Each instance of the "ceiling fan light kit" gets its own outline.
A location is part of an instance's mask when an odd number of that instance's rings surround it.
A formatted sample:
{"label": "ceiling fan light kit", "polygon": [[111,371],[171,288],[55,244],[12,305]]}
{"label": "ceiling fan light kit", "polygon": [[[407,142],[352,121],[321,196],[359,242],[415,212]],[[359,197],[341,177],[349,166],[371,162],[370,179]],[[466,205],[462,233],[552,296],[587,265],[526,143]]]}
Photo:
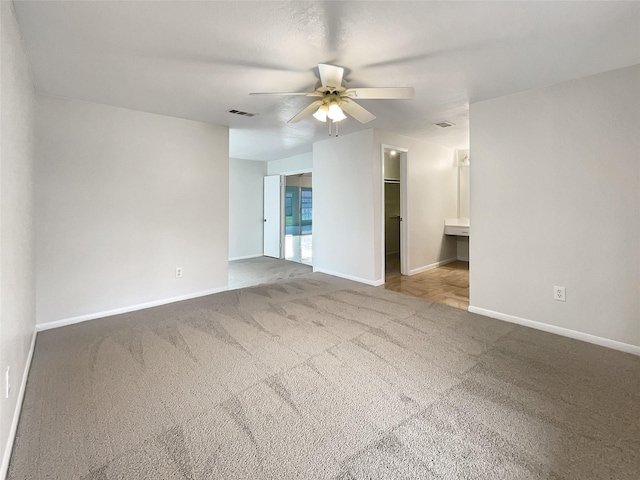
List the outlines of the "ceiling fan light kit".
{"label": "ceiling fan light kit", "polygon": [[346,118],[347,118],[342,109],[338,100],[330,98],[328,98],[322,101],[324,102],[318,108],[314,114],[313,112],[313,117],[322,122],[326,122],[328,117],[329,121],[338,122]]}
{"label": "ceiling fan light kit", "polygon": [[332,103],[329,107],[329,111],[328,116],[332,121],[337,122],[342,120],[346,118],[346,116],[340,107],[337,103]]}
{"label": "ceiling fan light kit", "polygon": [[318,109],[313,115],[313,117],[322,122],[326,122],[327,120],[328,110],[329,110],[327,106],[325,105],[321,105]]}
{"label": "ceiling fan light kit", "polygon": [[358,104],[352,99],[412,99],[414,94],[414,89],[410,87],[346,88],[343,84],[344,68],[325,64],[318,64],[321,86],[312,92],[304,93],[297,92],[267,93],[253,93],[249,95],[267,95],[298,96],[321,97],[321,100],[316,100],[292,117],[287,123],[294,123],[309,115],[322,122],[326,122],[327,118],[332,122],[338,122],[347,118],[346,113],[363,124],[370,122],[376,118],[373,114]]}

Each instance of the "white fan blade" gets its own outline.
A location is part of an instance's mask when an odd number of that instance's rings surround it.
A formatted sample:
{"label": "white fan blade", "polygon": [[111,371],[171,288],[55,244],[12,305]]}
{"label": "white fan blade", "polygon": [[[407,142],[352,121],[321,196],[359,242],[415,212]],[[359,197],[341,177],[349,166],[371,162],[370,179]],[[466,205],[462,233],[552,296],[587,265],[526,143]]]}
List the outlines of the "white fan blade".
{"label": "white fan blade", "polygon": [[318,64],[318,68],[322,85],[324,87],[328,87],[332,88],[337,89],[341,87],[344,73],[344,69],[336,66],[324,64]]}
{"label": "white fan blade", "polygon": [[289,120],[287,123],[293,123],[297,122],[303,118],[315,112],[319,106],[323,104],[322,100],[318,100],[313,102]]}
{"label": "white fan blade", "polygon": [[352,100],[347,98],[343,98],[340,106],[342,110],[363,124],[367,123],[377,118],[376,116]]}
{"label": "white fan blade", "polygon": [[259,92],[257,93],[249,93],[249,95],[272,96],[306,96],[317,97],[322,96],[316,92]]}
{"label": "white fan blade", "polygon": [[359,99],[411,99],[414,95],[414,89],[411,87],[381,87],[377,88],[373,87],[374,88],[351,88],[346,90],[344,94],[350,98]]}

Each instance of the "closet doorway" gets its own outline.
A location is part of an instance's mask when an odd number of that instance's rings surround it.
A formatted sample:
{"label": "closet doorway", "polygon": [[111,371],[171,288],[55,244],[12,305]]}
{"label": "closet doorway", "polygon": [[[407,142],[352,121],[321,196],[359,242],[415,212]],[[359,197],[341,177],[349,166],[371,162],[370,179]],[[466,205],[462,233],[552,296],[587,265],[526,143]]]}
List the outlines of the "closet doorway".
{"label": "closet doorway", "polygon": [[284,252],[286,260],[312,265],[313,215],[313,200],[312,173],[299,174],[286,176],[284,205],[285,211],[285,233]]}
{"label": "closet doorway", "polygon": [[384,251],[385,279],[396,277],[407,274],[407,261],[406,220],[405,216],[406,206],[406,191],[403,174],[406,170],[406,160],[407,152],[396,148],[383,147],[383,168],[384,188],[383,192],[384,206]]}

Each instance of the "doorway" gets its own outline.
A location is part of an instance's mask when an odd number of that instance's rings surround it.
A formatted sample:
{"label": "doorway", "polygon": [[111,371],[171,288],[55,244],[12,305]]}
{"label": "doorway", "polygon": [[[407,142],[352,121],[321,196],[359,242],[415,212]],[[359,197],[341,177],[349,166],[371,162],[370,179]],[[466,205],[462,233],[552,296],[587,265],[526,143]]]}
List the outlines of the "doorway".
{"label": "doorway", "polygon": [[285,176],[285,197],[284,201],[285,219],[284,258],[288,260],[311,265],[312,261],[313,221],[313,199],[312,176],[311,172]]}
{"label": "doorway", "polygon": [[284,183],[281,175],[264,176],[263,193],[263,220],[264,224],[263,235],[263,255],[275,258],[282,258],[282,253],[283,211],[282,207],[284,192]]}
{"label": "doorway", "polygon": [[406,189],[405,182],[406,162],[407,150],[383,146],[382,154],[383,158],[383,199],[384,221],[384,266],[385,280],[408,274],[408,250],[406,234]]}
{"label": "doorway", "polygon": [[[444,235],[449,237],[448,241],[455,239],[457,249],[456,256],[457,260],[433,268],[421,269],[410,276],[393,275],[394,271],[388,272],[383,288],[423,298],[435,302],[466,310],[469,306],[469,236],[470,230],[469,207],[469,150],[457,150],[455,158],[458,170],[458,182],[457,217],[444,220]],[[406,178],[406,170],[403,170],[401,160],[401,178]],[[384,194],[389,196],[387,182],[385,182]],[[392,211],[385,217],[392,217],[394,212]]]}
{"label": "doorway", "polygon": [[400,182],[395,180],[389,180],[385,179],[385,278],[389,278],[401,275],[400,262],[400,218]]}

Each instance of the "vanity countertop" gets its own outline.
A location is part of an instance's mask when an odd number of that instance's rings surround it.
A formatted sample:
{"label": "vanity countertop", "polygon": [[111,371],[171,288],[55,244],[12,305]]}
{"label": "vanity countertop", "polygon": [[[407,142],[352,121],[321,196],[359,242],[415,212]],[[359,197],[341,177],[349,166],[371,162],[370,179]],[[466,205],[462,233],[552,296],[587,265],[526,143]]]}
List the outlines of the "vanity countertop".
{"label": "vanity countertop", "polygon": [[470,219],[468,218],[455,218],[453,219],[446,219],[445,222],[445,226],[455,226],[466,227],[470,227]]}
{"label": "vanity countertop", "polygon": [[444,232],[446,235],[465,236],[469,237],[470,229],[470,218],[456,218],[454,219],[445,219],[445,228]]}

